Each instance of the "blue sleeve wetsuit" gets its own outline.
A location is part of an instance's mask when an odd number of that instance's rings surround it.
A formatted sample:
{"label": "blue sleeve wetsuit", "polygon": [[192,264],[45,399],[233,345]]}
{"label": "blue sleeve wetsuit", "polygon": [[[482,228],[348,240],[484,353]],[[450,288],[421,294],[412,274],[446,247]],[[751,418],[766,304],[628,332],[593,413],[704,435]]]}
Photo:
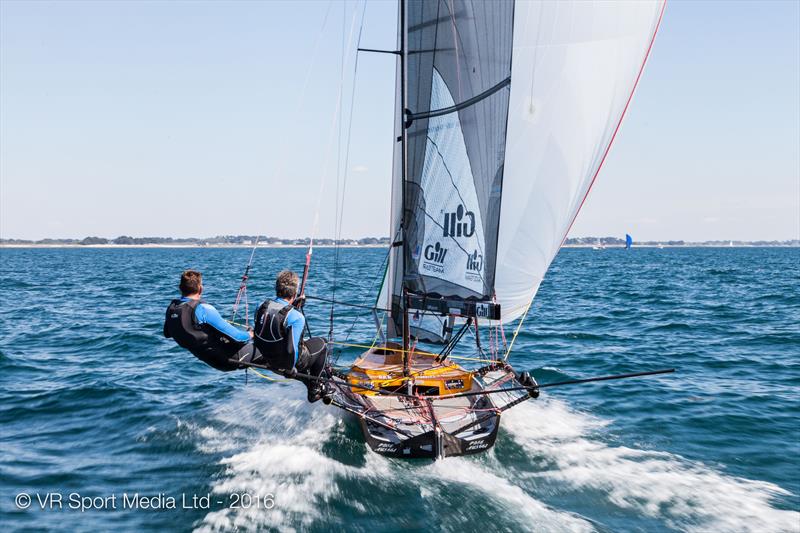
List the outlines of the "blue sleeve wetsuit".
{"label": "blue sleeve wetsuit", "polygon": [[[287,328],[292,327],[293,343],[295,358],[295,363],[297,363],[297,359],[300,353],[299,348],[299,344],[302,337],[304,326],[305,328],[305,318],[298,310],[293,308],[287,315],[286,322]],[[289,305],[287,301],[281,298],[275,298],[275,301],[283,305]]]}
{"label": "blue sleeve wetsuit", "polygon": [[[216,309],[212,305],[205,303],[201,303],[196,307],[195,314],[195,318],[199,324],[208,324],[224,334],[239,342],[250,342],[250,336],[248,332],[237,328],[225,321]],[[190,299],[183,297],[181,301],[187,301]]]}

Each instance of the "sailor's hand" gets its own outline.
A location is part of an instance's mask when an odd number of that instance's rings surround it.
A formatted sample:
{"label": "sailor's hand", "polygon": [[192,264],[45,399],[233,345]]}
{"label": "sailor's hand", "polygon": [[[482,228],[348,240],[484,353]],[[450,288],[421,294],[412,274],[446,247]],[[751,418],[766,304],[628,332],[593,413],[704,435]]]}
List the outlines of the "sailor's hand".
{"label": "sailor's hand", "polygon": [[254,332],[252,328],[248,328],[248,333],[251,339],[255,338],[254,337]]}
{"label": "sailor's hand", "polygon": [[293,303],[294,307],[298,308],[302,308],[304,305],[306,301],[306,297],[305,295],[301,295],[297,297]]}

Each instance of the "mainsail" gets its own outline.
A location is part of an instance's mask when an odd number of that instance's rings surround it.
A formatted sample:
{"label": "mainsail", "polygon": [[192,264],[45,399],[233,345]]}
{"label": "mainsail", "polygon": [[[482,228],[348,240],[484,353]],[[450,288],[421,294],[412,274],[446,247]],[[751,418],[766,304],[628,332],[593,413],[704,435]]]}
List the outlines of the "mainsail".
{"label": "mainsail", "polygon": [[[439,335],[445,339],[448,331],[446,316],[480,317],[506,323],[524,315],[597,175],[628,106],[651,47],[665,5],[662,0],[631,2],[545,2],[461,0],[408,0],[401,9],[395,150],[391,228],[394,244],[379,305],[391,307],[394,327],[389,334],[397,336],[402,311],[409,308],[421,322],[426,314],[442,326]],[[436,331],[429,326],[416,331]]]}

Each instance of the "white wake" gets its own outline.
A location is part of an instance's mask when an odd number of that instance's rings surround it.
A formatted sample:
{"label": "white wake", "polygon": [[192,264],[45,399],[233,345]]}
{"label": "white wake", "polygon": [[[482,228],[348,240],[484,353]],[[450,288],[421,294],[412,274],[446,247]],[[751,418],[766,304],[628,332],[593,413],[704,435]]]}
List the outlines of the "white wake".
{"label": "white wake", "polygon": [[777,532],[800,532],[800,513],[775,508],[771,503],[774,497],[790,493],[773,483],[750,480],[721,473],[701,463],[689,461],[672,453],[642,450],[621,446],[611,446],[592,436],[606,424],[589,416],[572,410],[559,400],[544,399],[520,405],[505,415],[502,427],[529,453],[556,463],[554,468],[536,474],[556,484],[576,489],[591,490],[603,495],[611,505],[650,517],[666,520],[669,526],[684,531]]}
{"label": "white wake", "polygon": [[[774,484],[731,476],[674,454],[607,445],[599,436],[605,422],[572,410],[559,400],[543,399],[517,406],[502,417],[500,449],[468,458],[450,458],[440,462],[389,460],[371,452],[362,441],[355,445],[359,455],[357,465],[343,463],[330,453],[331,443],[349,442],[339,411],[305,402],[303,388],[294,386],[247,387],[234,402],[220,407],[208,427],[196,428],[200,451],[225,455],[222,464],[225,473],[211,485],[214,493],[221,496],[237,493],[275,496],[273,509],[253,505],[248,509],[220,509],[209,512],[195,528],[199,531],[305,530],[311,528],[360,530],[346,516],[363,518],[369,523],[394,523],[391,519],[424,520],[430,510],[449,519],[435,527],[447,531],[462,531],[476,526],[465,513],[461,496],[478,495],[483,526],[498,516],[522,529],[549,531],[593,531],[593,521],[578,513],[584,512],[602,524],[609,513],[648,517],[675,529],[690,531],[719,531],[798,532],[800,513],[774,508],[772,498],[789,493]],[[403,516],[383,516],[387,511],[386,492],[399,494]],[[576,508],[574,494],[591,494],[586,512]],[[504,452],[515,453],[509,446],[522,450],[528,459],[508,458]],[[360,500],[349,496],[354,486],[362,488]]]}
{"label": "white wake", "polygon": [[[209,512],[196,527],[196,531],[252,531],[272,528],[284,531],[306,530],[313,524],[325,529],[338,526],[350,530],[357,529],[338,516],[343,510],[342,505],[350,506],[348,513],[358,516],[377,518],[385,505],[377,496],[371,501],[350,501],[341,493],[343,484],[355,484],[382,489],[398,483],[406,492],[408,517],[413,522],[416,511],[415,498],[454,518],[436,528],[446,531],[462,531],[471,525],[459,520],[460,501],[451,498],[452,486],[462,490],[466,487],[485,498],[486,511],[499,513],[522,526],[536,524],[550,531],[591,531],[591,524],[572,513],[551,508],[500,475],[489,465],[470,459],[452,458],[441,462],[390,460],[373,453],[361,442],[363,463],[358,466],[345,464],[325,454],[322,447],[338,432],[343,432],[344,422],[336,410],[307,404],[299,387],[270,388],[269,394],[249,388],[236,402],[217,409],[215,422],[225,427],[224,431],[212,426],[197,429],[201,451],[213,453],[232,453],[221,461],[226,471],[211,487],[215,494],[247,493],[254,496],[274,494],[274,508],[220,509]],[[330,500],[336,500],[337,507],[331,509]]]}

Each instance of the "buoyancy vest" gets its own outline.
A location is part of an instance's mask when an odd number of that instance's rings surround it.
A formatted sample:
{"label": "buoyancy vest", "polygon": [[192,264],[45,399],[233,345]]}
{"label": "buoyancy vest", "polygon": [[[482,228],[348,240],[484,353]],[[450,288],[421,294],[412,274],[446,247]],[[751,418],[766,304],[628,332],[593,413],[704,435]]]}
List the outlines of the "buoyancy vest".
{"label": "buoyancy vest", "polygon": [[178,345],[186,349],[202,361],[216,369],[223,371],[235,370],[239,367],[228,362],[246,343],[235,340],[208,324],[199,324],[195,316],[195,310],[200,301],[191,299],[186,302],[175,298],[167,308],[164,326],[164,333],[165,337],[174,339]]}
{"label": "buoyancy vest", "polygon": [[293,305],[280,303],[267,298],[257,310],[255,315],[254,338],[254,343],[257,349],[262,354],[267,365],[273,370],[280,373],[288,373],[293,369],[295,361],[295,353],[293,339],[293,333],[286,323],[289,312],[294,309]]}

